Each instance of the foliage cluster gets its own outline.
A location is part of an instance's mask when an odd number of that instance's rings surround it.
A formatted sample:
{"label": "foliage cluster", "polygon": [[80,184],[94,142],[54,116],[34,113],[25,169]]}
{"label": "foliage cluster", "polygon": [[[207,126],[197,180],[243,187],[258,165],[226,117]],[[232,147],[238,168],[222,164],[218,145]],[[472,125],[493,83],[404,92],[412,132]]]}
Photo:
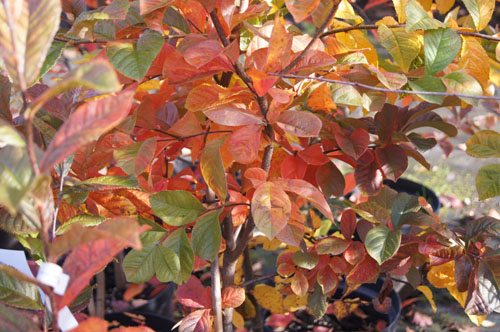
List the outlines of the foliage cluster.
{"label": "foliage cluster", "polygon": [[[64,296],[56,295],[50,287],[3,264],[0,268],[0,309],[0,322],[18,332],[43,328],[19,309],[42,310],[38,285],[50,298],[52,330],[58,331],[58,310],[69,305],[75,312],[87,305],[91,279],[126,248],[131,247],[122,264],[128,282],[141,284],[155,277],[160,283],[179,283],[177,297],[188,313],[179,324],[180,332],[244,329],[246,320],[259,319],[259,306],[269,310],[276,317],[305,307],[318,318],[331,311],[340,319],[352,310],[350,302],[329,299],[343,281],[346,293],[384,276],[385,284],[374,305],[378,311],[388,310],[392,276],[404,276],[432,302],[432,291],[425,283],[448,290],[477,325],[491,312],[499,311],[500,249],[491,247],[491,239],[500,236],[500,221],[488,216],[469,222],[463,230],[451,230],[441,223],[424,198],[395,192],[383,184],[384,179],[396,180],[404,174],[410,157],[430,169],[423,152],[446,140],[420,130],[426,126],[455,137],[458,129],[435,112],[444,107],[458,112],[485,99],[498,102],[491,92],[500,84],[500,38],[489,25],[496,0],[464,0],[466,11],[463,17],[454,0],[392,0],[398,17],[387,17],[367,26],[348,0],[269,0],[265,1],[201,0],[114,0],[94,10],[96,1],[72,0],[1,0],[0,5],[0,54],[6,76],[0,78],[0,227],[16,236],[37,262],[61,263],[70,280]],[[256,285],[248,252],[261,245],[278,253],[274,286]],[[470,127],[475,133],[467,143],[467,153],[478,158],[500,157],[500,133]],[[476,177],[480,200],[500,195],[500,164],[486,165]],[[68,71],[57,61],[67,49],[79,49],[85,56]],[[107,322],[92,317],[74,331],[107,331]],[[362,194],[353,202],[341,198],[356,187]],[[303,33],[295,22],[315,27],[313,37]],[[210,287],[204,287],[197,276],[210,270]],[[17,109],[11,91],[20,96],[22,106]]]}

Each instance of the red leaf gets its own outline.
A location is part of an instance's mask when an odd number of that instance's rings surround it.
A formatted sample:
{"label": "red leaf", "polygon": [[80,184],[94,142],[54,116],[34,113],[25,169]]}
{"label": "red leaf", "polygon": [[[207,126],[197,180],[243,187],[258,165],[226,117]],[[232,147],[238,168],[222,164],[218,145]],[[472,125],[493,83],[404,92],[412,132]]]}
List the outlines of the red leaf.
{"label": "red leaf", "polygon": [[292,207],[290,219],[287,225],[282,229],[280,231],[276,236],[277,239],[289,245],[299,247],[304,235],[304,223],[302,215],[299,209],[295,203],[292,203]]}
{"label": "red leaf", "polygon": [[316,176],[316,181],[321,189],[325,197],[337,196],[341,196],[344,194],[345,184],[345,180],[343,175],[334,163],[330,162],[321,166],[317,169]]}
{"label": "red leaf", "polygon": [[222,293],[222,307],[225,308],[234,308],[238,307],[244,303],[245,299],[245,289],[241,287],[230,286],[226,288],[225,288]]}
{"label": "red leaf", "polygon": [[232,134],[228,142],[228,150],[232,157],[238,162],[243,164],[247,164],[253,162],[258,156],[260,146],[260,142],[262,127],[261,125],[248,125],[237,130]]}
{"label": "red leaf", "polygon": [[212,304],[211,296],[208,293],[205,287],[201,283],[199,279],[192,275],[189,279],[185,284],[179,286],[177,290],[176,296],[180,303],[187,307],[200,308],[211,308]]}
{"label": "red leaf", "polygon": [[303,179],[306,173],[307,165],[302,159],[297,157],[293,155],[288,155],[283,161],[281,165],[281,174],[283,178],[290,179]]}
{"label": "red leaf", "polygon": [[338,144],[342,151],[356,160],[360,158],[364,154],[368,147],[370,140],[369,134],[366,130],[362,128],[357,128],[351,135],[347,136],[343,134],[339,133],[335,133],[335,138]]}
{"label": "red leaf", "polygon": [[184,52],[184,57],[187,63],[198,69],[203,66],[207,64],[221,54],[225,50],[222,46],[218,41],[214,40],[206,40],[200,42],[189,48]]}
{"label": "red leaf", "polygon": [[319,144],[315,144],[306,148],[306,149],[298,152],[299,157],[300,157],[306,162],[311,165],[315,165],[319,166],[324,165],[324,164],[329,162],[331,160],[325,156],[321,147]]}
{"label": "red leaf", "polygon": [[286,7],[287,7],[296,22],[300,22],[305,20],[313,11],[318,5],[320,1],[318,0],[303,0],[299,1],[289,0],[285,0]]}
{"label": "red leaf", "polygon": [[252,78],[254,87],[257,93],[260,97],[264,96],[268,90],[272,88],[278,79],[277,77],[268,75],[264,72],[251,67],[246,73]]}
{"label": "red leaf", "polygon": [[322,213],[324,214],[327,219],[333,220],[333,216],[329,206],[323,194],[315,187],[309,183],[303,180],[295,179],[287,180],[283,179],[279,179],[274,182],[281,184],[285,191],[289,191],[294,193],[302,197],[307,200]]}
{"label": "red leaf", "polygon": [[291,281],[291,288],[293,292],[297,295],[301,297],[306,295],[309,287],[309,284],[307,279],[303,272],[299,270],[295,274],[292,278]]}
{"label": "red leaf", "polygon": [[343,255],[345,259],[349,264],[354,265],[355,265],[361,262],[364,258],[366,254],[366,251],[364,246],[361,242],[353,241],[355,242],[351,242],[350,246],[344,251]]}
{"label": "red leaf", "polygon": [[206,332],[211,330],[212,320],[211,309],[203,309],[201,310],[197,310],[193,312],[187,316],[180,322],[179,331],[182,332]]}
{"label": "red leaf", "polygon": [[318,136],[322,126],[321,120],[315,115],[311,113],[304,111],[292,111],[288,110],[281,113],[276,120],[276,124],[285,131],[289,133],[298,137],[316,137]]}
{"label": "red leaf", "polygon": [[359,159],[356,166],[354,174],[356,182],[359,187],[361,191],[369,195],[373,195],[379,192],[382,186],[383,177],[374,157],[374,153],[368,150]]}
{"label": "red leaf", "polygon": [[317,279],[318,283],[322,286],[325,294],[330,292],[336,289],[338,285],[339,282],[337,274],[335,273],[333,269],[330,265],[326,265],[326,266],[319,270],[317,275]]}
{"label": "red leaf", "polygon": [[365,259],[358,265],[352,269],[346,277],[347,284],[351,287],[365,283],[370,281],[374,279],[378,276],[379,272],[379,267],[376,261],[368,255],[365,255]]}
{"label": "red leaf", "polygon": [[391,144],[381,148],[377,148],[375,151],[377,160],[382,169],[383,174],[384,173],[385,177],[393,181],[397,181],[397,180],[404,172],[408,166],[408,158],[404,150],[397,145]]}
{"label": "red leaf", "polygon": [[217,106],[210,109],[204,112],[207,117],[214,122],[222,125],[231,126],[240,126],[256,124],[260,125],[264,123],[262,116],[253,114],[249,112],[245,109],[237,106],[233,104],[224,104],[226,105]]}
{"label": "red leaf", "polygon": [[128,115],[134,93],[134,89],[127,89],[117,95],[104,98],[89,102],[77,108],[64,124],[60,127],[46,151],[40,166],[40,172],[48,172],[54,165],[73,153],[81,146],[94,140],[117,125]]}
{"label": "red leaf", "polygon": [[351,239],[356,229],[357,220],[355,212],[351,209],[346,209],[342,214],[340,225],[341,231],[343,235],[346,239]]}
{"label": "red leaf", "polygon": [[262,183],[266,181],[267,177],[267,173],[262,168],[258,168],[254,167],[253,168],[249,168],[245,171],[244,176],[244,177],[250,181],[253,187],[257,187],[258,186]]}

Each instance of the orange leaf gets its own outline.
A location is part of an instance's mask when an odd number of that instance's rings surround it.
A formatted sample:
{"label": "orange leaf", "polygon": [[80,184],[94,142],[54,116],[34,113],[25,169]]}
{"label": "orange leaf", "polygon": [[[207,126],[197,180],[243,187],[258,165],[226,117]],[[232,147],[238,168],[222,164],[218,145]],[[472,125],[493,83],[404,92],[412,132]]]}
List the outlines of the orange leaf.
{"label": "orange leaf", "polygon": [[70,331],[74,332],[107,332],[108,330],[108,323],[107,321],[97,317],[89,317],[88,319],[80,323],[77,328],[76,328]]}
{"label": "orange leaf", "polygon": [[293,0],[285,0],[286,7],[287,7],[296,22],[301,22],[305,20],[313,11],[319,4],[320,0],[303,0],[299,1]]}
{"label": "orange leaf", "polygon": [[292,278],[291,281],[291,288],[293,292],[297,295],[301,297],[306,295],[309,287],[309,284],[307,279],[303,272],[299,270],[295,274]]}
{"label": "orange leaf", "polygon": [[165,6],[169,3],[173,1],[174,0],[141,0],[139,8],[140,8],[140,14],[143,15],[148,13],[152,11]]}
{"label": "orange leaf", "polygon": [[208,142],[202,152],[200,158],[200,167],[203,177],[210,188],[215,192],[222,202],[224,202],[227,196],[228,187],[223,163],[220,151],[220,148],[224,143],[226,136]]}
{"label": "orange leaf", "polygon": [[258,157],[258,153],[260,146],[260,140],[261,136],[262,126],[258,125],[248,125],[237,130],[232,134],[229,140],[228,145],[228,149],[230,154],[236,161],[240,163],[247,164],[252,162]]}
{"label": "orange leaf", "polygon": [[223,53],[224,49],[218,41],[214,40],[206,40],[200,42],[189,48],[185,51],[184,56],[187,63],[198,69],[207,64],[218,56]]}
{"label": "orange leaf", "polygon": [[378,276],[379,272],[379,267],[376,261],[368,255],[365,255],[365,260],[352,269],[346,277],[347,284],[351,287],[365,283],[370,281],[374,279]]}
{"label": "orange leaf", "polygon": [[112,96],[92,101],[84,104],[76,109],[58,130],[46,151],[40,166],[40,172],[48,172],[54,165],[73,153],[81,146],[94,140],[104,133],[117,125],[128,115],[134,93],[134,89],[127,89],[116,96]]}
{"label": "orange leaf", "polygon": [[244,176],[247,179],[251,182],[253,187],[257,187],[261,184],[266,181],[267,177],[267,173],[261,168],[260,168],[252,167],[254,168],[249,168],[245,171]]}
{"label": "orange leaf", "polygon": [[211,330],[212,322],[212,316],[210,313],[212,309],[200,309],[202,310],[197,310],[191,313],[187,316],[180,322],[179,331],[186,332],[206,332]]}
{"label": "orange leaf", "polygon": [[123,300],[128,302],[129,301],[133,299],[136,296],[142,293],[145,288],[145,284],[143,283],[139,284],[133,283],[128,287],[127,287],[126,291],[125,291],[123,296]]}
{"label": "orange leaf", "polygon": [[462,47],[461,58],[459,63],[459,67],[464,69],[470,75],[477,79],[481,86],[485,89],[487,88],[490,74],[490,70],[489,57],[487,53],[481,44],[476,38],[470,37],[463,37],[464,42]]}
{"label": "orange leaf", "polygon": [[312,165],[316,165],[320,166],[330,161],[329,160],[329,159],[325,156],[321,147],[319,144],[315,144],[308,147],[304,150],[298,152],[299,157],[300,157],[309,164]]}
{"label": "orange leaf", "polygon": [[252,199],[251,208],[253,219],[258,229],[271,239],[275,237],[278,232],[285,227],[290,217],[291,209],[291,203],[289,197],[281,187],[271,182],[264,182],[257,187]]}
{"label": "orange leaf", "polygon": [[275,15],[275,19],[267,54],[266,63],[264,67],[264,71],[267,72],[281,71],[288,63],[290,58],[290,54],[292,43],[292,35],[289,33],[287,31],[281,20],[280,15]]}
{"label": "orange leaf", "polygon": [[222,293],[222,307],[225,308],[234,308],[238,307],[244,303],[245,299],[245,289],[242,287],[229,286],[224,289]]}
{"label": "orange leaf", "polygon": [[364,258],[366,254],[366,251],[364,245],[360,242],[355,241],[350,243],[352,244],[344,251],[343,255],[345,259],[349,264],[354,265],[355,265],[361,262]]}
{"label": "orange leaf", "polygon": [[281,165],[281,174],[283,178],[290,179],[303,179],[306,173],[307,165],[302,159],[297,157],[293,155],[288,155],[283,161]]}
{"label": "orange leaf", "polygon": [[321,120],[315,115],[311,113],[304,111],[292,111],[288,110],[281,113],[276,120],[276,124],[285,131],[293,135],[300,137],[316,137],[318,136],[322,126]]}

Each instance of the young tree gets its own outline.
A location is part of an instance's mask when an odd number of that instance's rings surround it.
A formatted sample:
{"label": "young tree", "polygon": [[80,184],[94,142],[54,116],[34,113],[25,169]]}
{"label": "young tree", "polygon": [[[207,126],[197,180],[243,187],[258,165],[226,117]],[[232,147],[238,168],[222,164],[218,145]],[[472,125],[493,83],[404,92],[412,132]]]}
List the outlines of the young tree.
{"label": "young tree", "polygon": [[[467,224],[464,232],[453,232],[440,222],[425,199],[395,192],[383,184],[383,179],[397,180],[405,173],[409,157],[431,169],[421,152],[436,146],[436,139],[416,130],[427,126],[454,137],[458,129],[435,112],[439,108],[459,109],[485,100],[500,101],[490,93],[499,82],[499,38],[489,25],[496,1],[463,1],[468,12],[462,17],[452,1],[393,1],[397,17],[386,16],[374,24],[366,24],[348,1],[113,0],[96,9],[89,8],[103,2],[76,0],[1,0],[0,5],[0,47],[6,76],[1,78],[0,121],[0,227],[15,235],[38,262],[62,263],[62,272],[70,277],[68,287],[60,291],[42,277],[35,279],[0,264],[0,281],[9,292],[0,299],[10,307],[1,306],[0,321],[10,323],[15,331],[40,328],[31,320],[10,320],[23,314],[12,308],[43,309],[36,286],[50,296],[52,330],[67,329],[57,315],[69,316],[64,308],[85,292],[93,277],[126,247],[133,247],[122,262],[127,281],[141,284],[155,276],[161,283],[176,282],[178,302],[193,309],[180,323],[180,331],[233,331],[233,324],[243,329],[242,306],[253,307],[256,328],[262,325],[259,305],[278,315],[306,307],[319,318],[330,308],[340,318],[349,308],[342,300],[329,300],[342,280],[347,293],[382,276],[386,280],[375,308],[386,311],[392,275],[405,276],[432,301],[431,289],[420,283],[424,274],[435,287],[446,287],[478,325],[489,313],[499,310],[499,251],[489,247],[489,238],[500,235],[500,221],[488,216]],[[253,284],[266,278],[254,277],[249,251],[259,243],[278,252],[275,287]],[[480,157],[500,156],[499,133],[480,130],[468,143],[469,154]],[[481,200],[499,195],[500,167],[494,163],[478,173],[478,188]],[[62,52],[73,49],[83,53],[83,60],[69,64],[70,71],[57,64]],[[82,323],[79,330],[107,330],[106,322],[92,318]],[[363,193],[360,200],[333,204],[356,187]],[[193,272],[206,270],[210,266],[211,288],[204,287]],[[313,30],[312,35],[305,34],[298,24]],[[445,20],[433,18],[438,12]],[[20,96],[20,103],[9,92]]]}

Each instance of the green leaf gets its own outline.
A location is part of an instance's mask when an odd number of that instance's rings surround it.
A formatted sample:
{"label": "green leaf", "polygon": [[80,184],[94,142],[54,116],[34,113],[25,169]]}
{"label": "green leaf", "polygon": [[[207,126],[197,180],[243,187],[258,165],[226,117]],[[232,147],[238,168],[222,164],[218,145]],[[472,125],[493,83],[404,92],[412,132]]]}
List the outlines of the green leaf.
{"label": "green leaf", "polygon": [[392,257],[396,253],[400,246],[402,233],[398,230],[394,231],[385,226],[379,226],[371,229],[367,234],[365,240],[365,246],[369,255],[378,262],[379,266],[380,265]]}
{"label": "green leaf", "polygon": [[11,214],[15,214],[18,206],[24,196],[28,191],[33,178],[31,166],[27,153],[25,149],[9,145],[1,149],[0,150],[0,204],[4,206]]}
{"label": "green leaf", "polygon": [[500,157],[500,133],[490,130],[482,130],[477,132],[467,140],[466,145],[466,152],[471,156],[479,158]]}
{"label": "green leaf", "polygon": [[63,234],[70,229],[73,224],[79,224],[86,227],[96,226],[102,223],[108,219],[105,218],[97,215],[87,214],[81,214],[83,215],[78,215],[69,219],[62,224],[56,231],[56,235],[60,235]]}
{"label": "green leaf", "polygon": [[26,197],[20,201],[18,208],[19,212],[15,215],[11,215],[7,210],[0,206],[0,228],[12,234],[17,235],[32,234],[36,234],[40,231],[41,226],[39,218],[39,212],[29,199]]}
{"label": "green leaf", "polygon": [[477,31],[483,30],[488,24],[491,18],[495,8],[495,0],[464,0],[463,2],[471,16]]}
{"label": "green leaf", "polygon": [[36,82],[37,78],[53,39],[59,27],[61,11],[61,0],[32,1],[24,0],[5,0],[0,3],[0,48],[5,68],[14,84],[23,91]]}
{"label": "green leaf", "polygon": [[500,164],[490,164],[482,167],[478,172],[476,179],[476,186],[480,200],[484,200],[493,197],[500,196]]}
{"label": "green leaf", "polygon": [[162,232],[157,232],[149,231],[141,235],[141,241],[143,246],[141,251],[133,249],[125,256],[123,263],[123,268],[127,281],[137,283],[146,282],[154,276],[155,272],[155,261],[156,247],[160,245],[158,243],[165,234]]}
{"label": "green leaf", "polygon": [[7,124],[0,120],[0,149],[7,145],[10,145],[15,147],[19,147],[21,148],[26,146],[26,143],[23,137],[11,126]]}
{"label": "green leaf", "polygon": [[398,28],[390,29],[382,23],[378,29],[379,36],[381,44],[389,53],[404,72],[408,72],[413,60],[416,58],[420,51],[420,44],[418,38],[418,34],[413,32],[409,33],[404,30],[404,28]]}
{"label": "green leaf", "polygon": [[126,18],[130,5],[130,4],[129,0],[113,0],[113,2],[104,8],[102,11],[110,16],[111,19],[122,20]]}
{"label": "green leaf", "polygon": [[438,29],[425,31],[424,36],[425,71],[425,74],[431,76],[440,72],[449,65],[458,54],[461,48],[461,39],[457,33],[451,28],[446,28],[442,29]]}
{"label": "green leaf", "polygon": [[118,71],[124,75],[140,82],[145,76],[149,68],[164,44],[164,38],[160,33],[152,30],[146,30],[140,37],[137,43],[130,43],[126,42],[110,44],[106,49],[106,53],[111,62],[116,69]]}
{"label": "green leaf", "polygon": [[294,253],[292,257],[293,261],[297,266],[310,270],[312,269],[318,264],[319,260],[319,256],[315,253],[312,252],[306,253],[300,250],[299,250]]}
{"label": "green leaf", "polygon": [[194,263],[194,253],[190,242],[185,232],[184,228],[179,228],[171,233],[163,242],[162,245],[172,250],[178,256],[180,263],[180,272],[174,280],[178,285],[185,282],[190,278]]}
{"label": "green leaf", "polygon": [[40,294],[36,286],[25,281],[20,281],[0,270],[0,301],[15,307],[25,309],[34,309],[39,310],[44,308],[41,299]]}
{"label": "green leaf", "polygon": [[392,216],[392,221],[394,228],[399,228],[400,224],[401,217],[405,214],[409,212],[417,212],[420,208],[417,196],[413,195],[410,195],[406,193],[399,193],[396,197],[393,202],[391,210]]}
{"label": "green leaf", "polygon": [[207,184],[215,193],[219,197],[221,202],[225,202],[227,195],[227,181],[223,163],[220,151],[220,148],[224,143],[227,137],[226,136],[212,140],[205,145],[200,157],[200,166],[201,172]]}
{"label": "green leaf", "polygon": [[[439,92],[446,92],[446,87],[440,78],[432,76],[425,76],[413,81],[411,80],[407,82],[413,91]],[[441,105],[445,97],[439,95],[418,94],[419,97],[428,102]]]}
{"label": "green leaf", "polygon": [[132,174],[137,176],[143,173],[147,168],[154,157],[156,150],[156,139],[152,137],[143,141],[119,148],[113,151],[113,156],[118,166],[124,170],[128,174]]}
{"label": "green leaf", "polygon": [[329,87],[332,94],[332,99],[335,103],[340,105],[355,106],[361,106],[363,102],[360,94],[355,87],[347,85],[333,84],[329,84]]}
{"label": "green leaf", "polygon": [[326,294],[323,293],[323,290],[321,286],[317,283],[315,283],[315,287],[313,293],[310,293],[307,298],[308,306],[314,316],[318,318],[322,317],[326,312],[328,304],[326,300],[327,298]]}
{"label": "green leaf", "polygon": [[61,55],[66,45],[66,42],[56,40],[54,41],[53,41],[51,46],[47,54],[47,55],[36,80],[37,81],[47,73],[48,71],[52,69],[57,62]]}
{"label": "green leaf", "polygon": [[[484,93],[480,84],[476,79],[462,71],[456,71],[446,75],[442,78],[443,82],[449,91],[453,93],[464,94],[478,96],[480,96]],[[477,99],[473,99],[465,97],[461,97],[459,98],[472,105],[477,106],[479,102]]]}
{"label": "green leaf", "polygon": [[428,30],[442,28],[446,28],[445,24],[437,20],[430,17],[417,0],[409,0],[406,11],[407,16],[406,27],[406,32],[412,32],[418,30]]}
{"label": "green leaf", "polygon": [[[34,331],[39,329],[39,327],[36,323],[35,317],[29,317],[26,313],[0,303],[0,325],[4,331],[15,332],[19,332]],[[35,313],[32,314],[35,315]]]}
{"label": "green leaf", "polygon": [[188,224],[195,221],[200,214],[206,210],[197,198],[187,191],[175,190],[170,191],[164,191],[154,194],[150,198],[150,205],[156,215],[169,225],[176,226],[180,226]]}
{"label": "green leaf", "polygon": [[88,10],[90,11],[85,11],[80,14],[73,23],[72,28],[66,33],[71,36],[76,36],[81,38],[94,40],[95,38],[94,30],[96,25],[96,23],[112,19],[111,14],[97,10]]}
{"label": "green leaf", "polygon": [[174,27],[187,34],[191,33],[190,32],[189,24],[188,23],[182,14],[181,14],[176,10],[172,7],[168,7],[165,12],[163,19],[163,23],[168,26],[173,27]]}
{"label": "green leaf", "polygon": [[150,226],[152,231],[161,232],[167,232],[168,230],[164,228],[158,223],[157,223],[153,220],[140,216],[138,216],[138,221],[140,225],[148,225]]}
{"label": "green leaf", "polygon": [[181,270],[181,264],[178,255],[171,249],[163,246],[157,245],[155,248],[154,262],[156,274],[157,279],[161,282],[167,282],[174,281],[178,280],[179,274]]}
{"label": "green leaf", "polygon": [[221,245],[222,234],[219,219],[222,209],[203,215],[193,228],[191,238],[193,249],[197,256],[207,261],[211,261],[216,257]]}
{"label": "green leaf", "polygon": [[135,189],[138,187],[138,181],[136,177],[132,175],[128,176],[112,175],[100,176],[102,177],[91,178],[77,183],[72,186],[65,189],[64,194],[76,193],[83,192],[90,192],[108,190]]}

